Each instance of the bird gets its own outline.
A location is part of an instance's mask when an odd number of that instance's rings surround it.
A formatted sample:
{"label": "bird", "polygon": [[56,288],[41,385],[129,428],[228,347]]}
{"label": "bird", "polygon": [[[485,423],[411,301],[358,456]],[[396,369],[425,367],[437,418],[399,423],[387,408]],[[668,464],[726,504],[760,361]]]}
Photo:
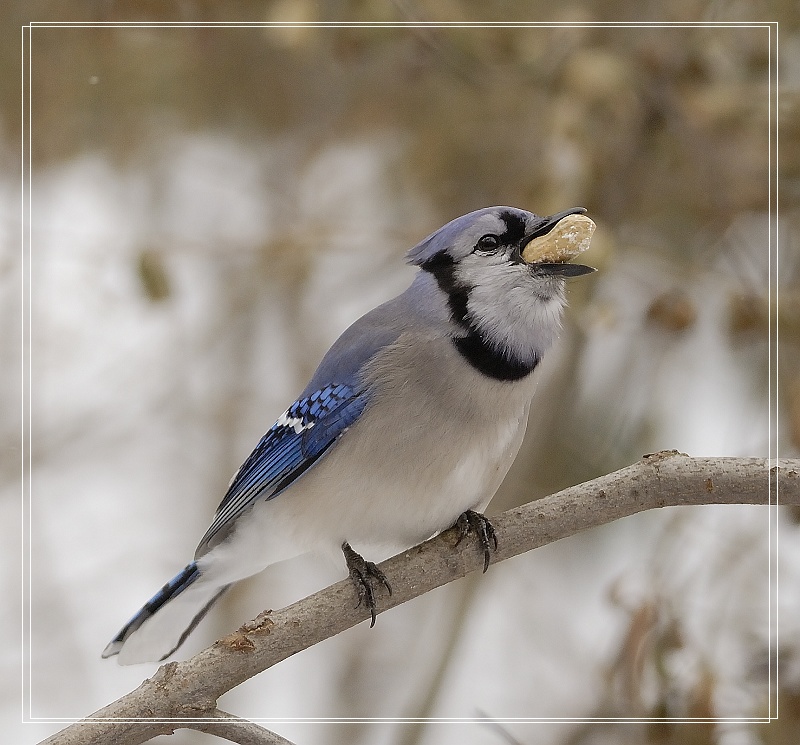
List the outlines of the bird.
{"label": "bird", "polygon": [[191,561],[133,616],[102,652],[104,659],[116,655],[120,664],[161,661],[172,655],[229,586],[283,559],[312,551],[344,557],[347,570],[374,626],[380,592],[392,593],[389,578],[356,549],[363,546],[409,547],[457,525],[459,540],[474,533],[486,569],[498,542],[493,528],[483,513],[520,449],[536,384],[535,369],[558,334],[565,305],[565,280],[595,271],[592,267],[566,262],[527,262],[522,253],[533,239],[548,235],[565,217],[586,213],[580,206],[546,217],[518,208],[497,205],[461,215],[429,235],[407,253],[406,260],[418,270],[406,291],[366,313],[343,332],[324,356],[307,386],[269,429],[237,471]]}

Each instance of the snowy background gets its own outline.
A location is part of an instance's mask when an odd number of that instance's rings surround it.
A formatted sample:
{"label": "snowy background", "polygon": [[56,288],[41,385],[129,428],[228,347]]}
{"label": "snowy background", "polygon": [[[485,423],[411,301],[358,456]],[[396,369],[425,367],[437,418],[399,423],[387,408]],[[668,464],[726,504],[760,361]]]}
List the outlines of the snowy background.
{"label": "snowy background", "polygon": [[[628,464],[647,452],[671,448],[699,456],[798,456],[800,448],[800,268],[797,158],[781,166],[781,224],[770,221],[769,31],[765,28],[121,28],[35,28],[31,34],[30,248],[21,252],[19,78],[5,84],[0,132],[0,306],[3,312],[1,521],[5,604],[1,607],[0,702],[8,742],[33,743],[136,687],[156,666],[121,667],[99,654],[124,621],[190,558],[234,470],[305,383],[328,345],[359,315],[405,288],[414,272],[402,262],[405,249],[457,214],[489,204],[511,204],[545,214],[582,204],[599,226],[588,261],[601,271],[571,287],[563,334],[543,365],[526,444],[489,514]],[[800,721],[800,526],[796,512],[774,515],[759,507],[698,507],[638,515],[537,550],[441,589],[287,660],[223,697],[221,708],[262,720],[300,745],[319,743],[726,743],[793,743]],[[11,2],[0,12],[14,29],[27,20],[343,20],[358,11],[365,20],[618,20],[640,6],[626,2],[512,11],[506,3],[362,3],[358,6],[302,1],[232,3],[226,12],[197,2],[170,9],[133,2],[124,14],[100,3],[90,19],[76,2],[46,8]],[[240,583],[203,622],[177,656],[187,657],[265,608],[279,608],[343,577],[345,570],[305,556]],[[508,723],[523,718],[763,717],[770,711],[769,666],[779,665],[780,722],[767,726],[747,724]],[[781,29],[782,153],[797,145],[800,32],[789,24]],[[683,2],[679,21],[750,20],[758,14],[735,3]],[[30,398],[30,470],[20,477],[20,387],[24,376]],[[498,723],[348,722],[357,718],[482,718]],[[768,318],[779,319],[780,351],[770,357]],[[181,732],[170,743],[213,742],[210,736]],[[29,535],[20,535],[20,493],[29,515]],[[770,293],[770,256],[781,263]],[[30,333],[21,339],[23,298]],[[26,671],[20,686],[21,637]]]}

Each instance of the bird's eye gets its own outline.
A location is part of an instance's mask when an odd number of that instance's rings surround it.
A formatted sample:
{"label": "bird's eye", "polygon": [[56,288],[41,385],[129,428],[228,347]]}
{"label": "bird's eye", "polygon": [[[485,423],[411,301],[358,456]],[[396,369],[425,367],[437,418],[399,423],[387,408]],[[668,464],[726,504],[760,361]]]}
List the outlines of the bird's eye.
{"label": "bird's eye", "polygon": [[476,244],[476,249],[477,249],[483,252],[490,252],[494,251],[499,247],[500,243],[498,236],[492,234],[488,234],[481,237]]}

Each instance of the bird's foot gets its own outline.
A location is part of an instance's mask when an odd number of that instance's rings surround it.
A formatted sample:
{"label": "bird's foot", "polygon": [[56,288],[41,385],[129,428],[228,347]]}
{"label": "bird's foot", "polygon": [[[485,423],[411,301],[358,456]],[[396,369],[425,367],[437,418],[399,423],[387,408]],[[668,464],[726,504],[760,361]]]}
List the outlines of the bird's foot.
{"label": "bird's foot", "polygon": [[376,613],[375,588],[380,585],[385,586],[389,594],[392,595],[392,589],[384,573],[372,562],[367,561],[346,542],[342,543],[342,549],[349,572],[350,577],[354,584],[358,595],[358,602],[357,607],[363,604],[367,606],[370,612],[371,618],[370,628],[375,625]]}
{"label": "bird's foot", "polygon": [[470,532],[474,532],[478,540],[479,546],[484,555],[484,564],[483,573],[487,571],[489,564],[492,550],[497,550],[498,543],[494,529],[489,520],[482,514],[471,510],[467,510],[459,516],[455,524],[459,534],[456,547]]}

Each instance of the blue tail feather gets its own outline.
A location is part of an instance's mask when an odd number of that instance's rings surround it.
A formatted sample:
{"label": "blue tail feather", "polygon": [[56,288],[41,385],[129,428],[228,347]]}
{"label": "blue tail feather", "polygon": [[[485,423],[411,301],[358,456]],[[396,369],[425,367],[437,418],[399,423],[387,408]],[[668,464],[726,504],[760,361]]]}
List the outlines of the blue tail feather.
{"label": "blue tail feather", "polygon": [[104,659],[119,653],[125,640],[139,628],[144,622],[155,614],[159,609],[186,589],[201,575],[197,563],[193,561],[178,574],[163,586],[127,623],[107,646],[101,655]]}

